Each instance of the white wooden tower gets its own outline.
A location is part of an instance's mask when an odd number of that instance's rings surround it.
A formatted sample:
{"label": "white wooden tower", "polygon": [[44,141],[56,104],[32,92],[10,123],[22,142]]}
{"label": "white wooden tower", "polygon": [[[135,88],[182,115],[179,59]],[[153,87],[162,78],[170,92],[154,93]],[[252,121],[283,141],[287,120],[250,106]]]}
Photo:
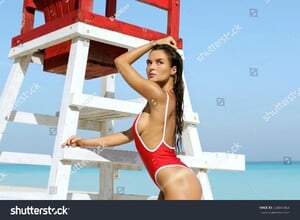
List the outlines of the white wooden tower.
{"label": "white wooden tower", "polygon": [[[177,41],[182,53],[182,41],[179,36],[179,22],[180,0],[140,0],[138,1],[167,11],[168,15],[168,25],[166,33],[162,33],[118,20],[116,12],[117,0],[106,0],[106,14],[102,15],[93,12],[93,0],[55,0],[51,1],[43,0],[24,0],[23,5],[22,27],[20,35],[13,37],[9,58],[14,60],[0,100],[0,142],[8,122],[15,122],[42,125],[57,126],[57,132],[52,155],[43,155],[18,152],[0,152],[0,163],[7,163],[45,165],[51,166],[48,186],[47,190],[35,192],[29,191],[0,191],[0,199],[146,199],[156,198],[150,196],[118,194],[114,193],[114,184],[115,172],[120,169],[130,169],[139,170],[142,165],[137,152],[114,149],[99,149],[93,150],[77,148],[62,148],[61,144],[70,136],[77,133],[77,129],[100,131],[102,135],[113,132],[113,120],[133,117],[143,109],[144,102],[114,99],[115,87],[115,76],[116,70],[113,63],[115,57],[130,49],[146,43],[153,39],[157,39],[171,34]],[[188,92],[188,82],[185,82],[186,88],[184,100],[185,104],[184,118],[185,124],[183,143],[185,155],[180,155],[183,161],[193,169],[202,184],[203,190],[203,199],[210,200],[213,196],[208,177],[208,171],[214,169],[244,171],[245,167],[245,159],[244,155],[224,153],[203,152],[201,146],[197,128],[199,121],[197,113],[193,112],[191,101]],[[65,80],[59,115],[42,115],[38,113],[12,111],[28,67],[32,63],[42,64],[45,72],[52,72],[65,75]],[[82,162],[97,167],[101,170],[99,194],[69,192],[69,182],[72,165]],[[82,93],[85,80],[92,79],[100,76],[102,80],[102,96],[89,95]],[[45,17],[45,24],[38,27],[33,27],[35,15],[35,11],[41,11]]]}

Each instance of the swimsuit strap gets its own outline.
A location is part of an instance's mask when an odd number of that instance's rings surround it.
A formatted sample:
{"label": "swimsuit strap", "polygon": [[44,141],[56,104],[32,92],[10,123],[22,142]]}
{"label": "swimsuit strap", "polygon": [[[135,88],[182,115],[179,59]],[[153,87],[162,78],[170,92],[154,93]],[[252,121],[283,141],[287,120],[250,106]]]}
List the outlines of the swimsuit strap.
{"label": "swimsuit strap", "polygon": [[162,141],[164,141],[165,137],[165,133],[167,121],[168,110],[169,100],[169,96],[168,92],[166,92],[167,96],[167,98],[165,110],[164,124],[163,131]]}

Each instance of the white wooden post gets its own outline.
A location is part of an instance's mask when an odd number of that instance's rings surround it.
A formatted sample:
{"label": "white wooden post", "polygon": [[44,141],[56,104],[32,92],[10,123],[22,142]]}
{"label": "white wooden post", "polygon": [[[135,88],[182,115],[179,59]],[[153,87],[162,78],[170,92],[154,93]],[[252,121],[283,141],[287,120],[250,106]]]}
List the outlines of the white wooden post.
{"label": "white wooden post", "polygon": [[[102,88],[101,92],[101,96],[114,99],[115,93],[115,76],[113,73],[112,75],[104,76],[101,80],[101,88]],[[101,130],[100,131],[102,136],[103,136],[114,133],[113,132],[114,122],[114,120],[105,120],[107,121],[102,121],[100,125]]]}
{"label": "white wooden post", "polygon": [[57,134],[54,147],[53,158],[48,185],[48,193],[53,195],[53,199],[66,199],[67,197],[71,168],[71,164],[64,164],[60,161],[63,157],[63,148],[61,147],[63,142],[72,135],[76,134],[77,130],[78,123],[79,117],[79,109],[73,109],[69,107],[72,93],[82,93],[84,84],[86,69],[89,47],[89,40],[87,39],[77,38],[72,40],[65,82],[57,129]]}
{"label": "white wooden post", "polygon": [[113,199],[114,181],[114,168],[112,163],[110,162],[106,163],[102,163],[100,169],[101,169],[100,176],[100,188],[99,199],[102,200],[111,200]]}
{"label": "white wooden post", "polygon": [[[196,124],[187,123],[185,127],[183,133],[183,145],[185,153],[185,155],[192,156],[196,156],[201,157],[203,152],[202,149],[198,132]],[[194,170],[194,171],[201,184],[202,188],[202,199],[207,200],[211,200],[213,199],[213,195],[211,189],[208,176],[205,170],[201,169]],[[186,81],[185,83],[186,87],[185,85],[184,104],[184,118],[187,118],[191,116],[191,115],[195,115],[194,117],[198,117],[192,112],[192,107],[189,94],[187,88],[187,86]],[[195,118],[194,120],[196,121],[199,119]],[[193,119],[188,120],[192,122]],[[183,75],[184,81],[186,80],[185,79]],[[194,122],[197,123],[199,122]]]}
{"label": "white wooden post", "polygon": [[[192,106],[189,94],[187,83],[185,77],[184,70],[183,72],[183,79],[185,87],[184,96],[184,119],[189,122],[185,124],[183,135],[183,144],[185,155],[201,157],[203,152],[201,147],[200,138],[198,134],[197,125],[199,122],[198,115],[193,112]],[[202,188],[202,199],[207,200],[212,200],[213,196],[208,176],[205,169],[194,169],[194,171],[201,184]],[[184,54],[182,50],[177,51],[181,54],[183,61],[184,59]]]}
{"label": "white wooden post", "polygon": [[19,93],[24,78],[31,60],[32,54],[15,59],[10,71],[9,75],[4,88],[0,101],[0,142],[7,124],[7,122],[12,111],[14,107],[15,102]]}
{"label": "white wooden post", "polygon": [[[100,167],[100,178],[99,195],[99,199],[111,199],[113,198],[114,188],[114,169],[112,164],[102,164]],[[103,77],[101,80],[102,85],[101,86],[102,90],[101,91],[101,95],[104,97],[110,98],[114,98],[115,92],[115,76],[114,74]],[[104,121],[101,121],[100,124],[101,131],[101,136],[103,136],[114,133],[113,132],[114,124],[114,120],[108,120]]]}

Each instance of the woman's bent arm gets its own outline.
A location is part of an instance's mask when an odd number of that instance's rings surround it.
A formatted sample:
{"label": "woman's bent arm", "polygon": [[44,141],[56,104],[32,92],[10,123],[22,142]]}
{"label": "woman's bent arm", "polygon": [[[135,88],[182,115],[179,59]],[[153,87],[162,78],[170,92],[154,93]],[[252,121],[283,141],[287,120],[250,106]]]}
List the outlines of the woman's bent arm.
{"label": "woman's bent arm", "polygon": [[128,129],[128,130],[121,132],[105,136],[96,138],[82,138],[74,135],[70,137],[67,141],[62,144],[62,146],[82,147],[82,148],[87,147],[112,147],[120,145],[125,144],[133,140],[132,128]]}

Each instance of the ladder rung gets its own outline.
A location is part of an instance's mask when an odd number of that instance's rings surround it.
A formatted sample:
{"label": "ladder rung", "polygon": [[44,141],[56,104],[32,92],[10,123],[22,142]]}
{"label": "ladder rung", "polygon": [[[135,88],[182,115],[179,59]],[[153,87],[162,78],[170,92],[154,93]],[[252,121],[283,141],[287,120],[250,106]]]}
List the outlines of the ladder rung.
{"label": "ladder rung", "polygon": [[83,163],[79,161],[84,161],[84,166],[91,167],[98,167],[105,163],[106,164],[111,163],[112,166],[117,169],[121,169],[140,170],[143,165],[137,152],[134,151],[116,150],[101,148],[85,148],[85,149],[77,147],[75,148],[68,147],[64,149],[64,154],[62,160],[63,162],[75,164],[78,163],[78,164]]}
{"label": "ladder rung", "polygon": [[109,98],[103,97],[84,94],[72,94],[70,107],[76,107],[80,112],[79,118],[92,121],[101,121],[111,119],[116,119],[132,117],[136,115],[141,111],[145,104],[129,101],[120,100]]}
{"label": "ladder rung", "polygon": [[25,153],[11,152],[0,152],[0,163],[22,164],[35,165],[45,165],[50,166],[51,164],[52,159],[50,155],[40,154]]}

